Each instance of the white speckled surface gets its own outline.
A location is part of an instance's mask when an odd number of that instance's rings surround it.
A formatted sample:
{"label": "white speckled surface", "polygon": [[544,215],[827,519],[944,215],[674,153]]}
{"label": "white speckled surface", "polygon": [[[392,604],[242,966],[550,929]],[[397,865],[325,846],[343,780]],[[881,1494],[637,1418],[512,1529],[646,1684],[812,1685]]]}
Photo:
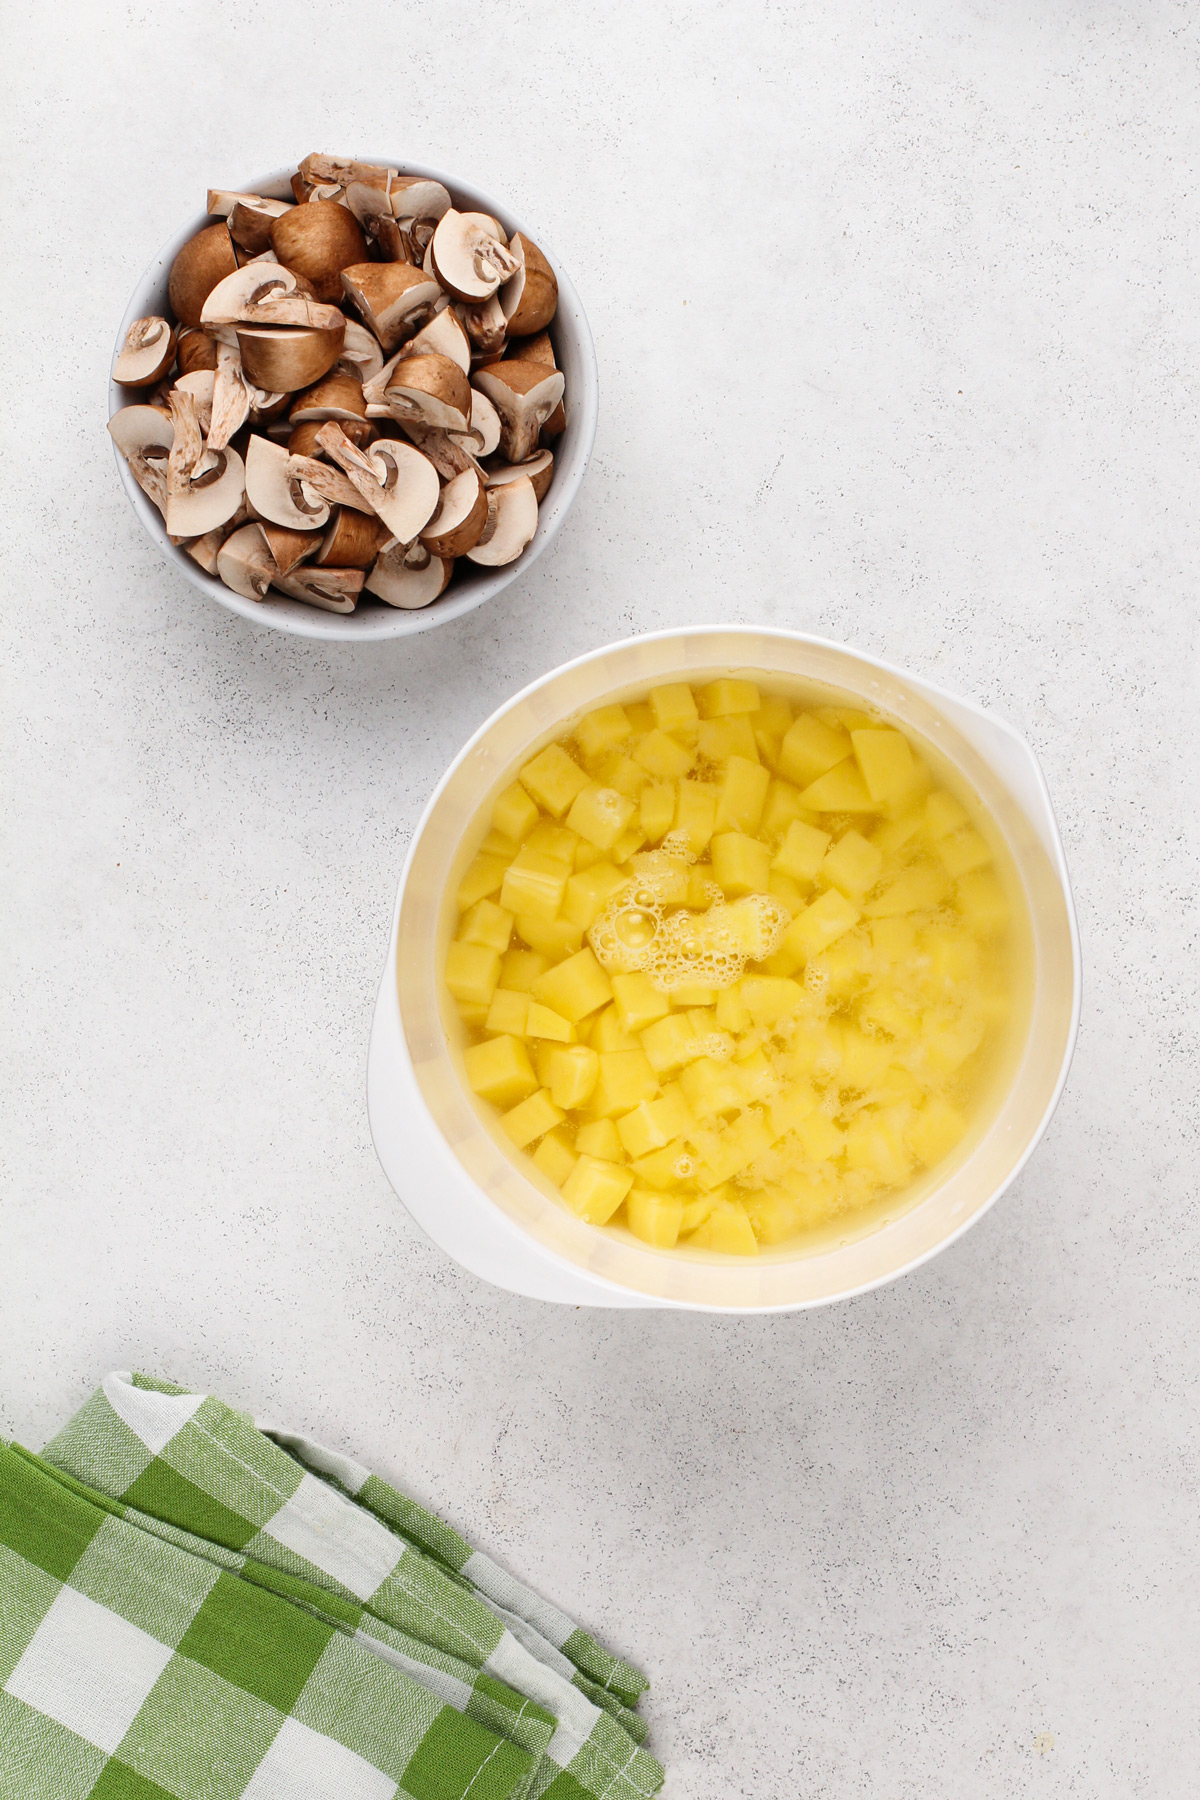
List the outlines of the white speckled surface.
{"label": "white speckled surface", "polygon": [[[2,413],[10,507],[4,541],[5,918],[17,1000],[6,1021],[0,1430],[38,1446],[109,1366],[144,1365],[294,1421],[396,1476],[650,1669],[654,1736],[676,1796],[917,1800],[1191,1795],[1200,1752],[1196,1615],[1196,1113],[1197,22],[1171,0],[1015,0],[560,6],[191,0],[159,6],[65,3],[7,10],[4,306],[23,349]],[[995,706],[1031,736],[1055,790],[1074,871],[1088,969],[1083,1036],[1065,1101],[1030,1171],[964,1242],[903,1283],[829,1312],[764,1322],[555,1311],[477,1285],[419,1239],[376,1168],[362,1106],[366,1032],[405,835],[441,765],[503,694],[572,653],[644,626],[726,618],[790,622],[858,642]],[[540,221],[583,292],[601,358],[602,414],[593,471],[556,550],[497,606],[411,642],[356,651],[261,635],[203,603],[155,555],[121,496],[103,429],[105,360],[131,281],[207,186],[306,152],[409,142],[414,156],[468,172]],[[24,333],[31,300],[51,326],[43,344]]]}

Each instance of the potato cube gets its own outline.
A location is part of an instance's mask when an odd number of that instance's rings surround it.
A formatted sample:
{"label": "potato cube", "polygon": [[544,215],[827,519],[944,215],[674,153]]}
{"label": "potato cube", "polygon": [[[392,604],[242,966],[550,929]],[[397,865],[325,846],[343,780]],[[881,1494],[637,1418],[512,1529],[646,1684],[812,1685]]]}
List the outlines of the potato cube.
{"label": "potato cube", "polygon": [[822,878],[852,898],[860,898],[878,880],[883,864],[883,852],[852,828],[845,833],[824,857],[819,872]]}
{"label": "potato cube", "polygon": [[922,828],[924,815],[920,809],[913,807],[898,813],[896,817],[883,821],[872,830],[871,841],[887,856],[895,856],[908,845]]}
{"label": "potato cube", "polygon": [[628,1033],[621,1024],[617,1007],[613,1004],[602,1010],[591,1024],[588,1041],[597,1052],[636,1049],[640,1047],[638,1039]]}
{"label": "potato cube", "polygon": [[576,1148],[580,1154],[585,1154],[618,1164],[624,1160],[624,1151],[614,1121],[607,1117],[592,1121],[580,1126],[576,1134]]}
{"label": "potato cube", "polygon": [[771,1027],[800,1008],[806,1000],[806,992],[801,983],[791,979],[767,976],[745,975],[740,984],[741,997],[753,1023],[757,1025]]}
{"label": "potato cube", "polygon": [[695,724],[699,716],[695,699],[689,684],[682,682],[660,685],[650,691],[649,702],[657,727],[664,732],[678,731]]}
{"label": "potato cube", "polygon": [[520,770],[519,781],[537,803],[556,818],[561,818],[567,811],[577,794],[587,785],[588,777],[570,755],[559,744],[550,744]]}
{"label": "potato cube", "polygon": [[712,838],[712,872],[728,897],[739,897],[749,893],[766,893],[770,877],[770,849],[757,838],[738,832],[728,832]]}
{"label": "potato cube", "polygon": [[777,843],[782,838],[793,819],[804,818],[805,814],[799,800],[799,791],[790,783],[773,776],[770,783],[759,828],[762,835]]}
{"label": "potato cube", "polygon": [[738,1202],[720,1201],[714,1207],[702,1224],[692,1232],[689,1241],[698,1246],[726,1254],[743,1255],[754,1255],[758,1253],[758,1242],[744,1208]]}
{"label": "potato cube", "polygon": [[609,978],[589,947],[585,948],[538,977],[531,991],[535,999],[549,1007],[574,1024],[612,999],[612,990]]}
{"label": "potato cube", "polygon": [[591,784],[579,793],[572,804],[567,817],[567,824],[588,842],[601,851],[607,851],[617,841],[637,810],[635,802],[614,789]]}
{"label": "potato cube", "polygon": [[642,1050],[637,1049],[630,1051],[600,1052],[598,1079],[589,1104],[590,1110],[601,1117],[610,1117],[630,1110],[643,1100],[652,1098],[657,1094],[659,1085],[656,1073]]}
{"label": "potato cube", "polygon": [[490,1003],[499,979],[500,955],[486,945],[455,942],[448,947],[445,966],[446,984],[455,999],[463,1003],[487,1007]]}
{"label": "potato cube", "polygon": [[685,776],[695,761],[694,754],[678,741],[656,727],[640,739],[633,753],[635,762],[651,777],[660,780],[676,779]]}
{"label": "potato cube", "polygon": [[547,957],[532,950],[518,948],[506,952],[501,958],[500,987],[528,995],[535,980],[549,966]]}
{"label": "potato cube", "polygon": [[649,782],[650,776],[628,755],[615,755],[602,759],[596,766],[596,777],[601,784],[614,788],[623,795],[636,802]]}
{"label": "potato cube", "polygon": [[710,763],[723,764],[735,755],[753,764],[758,764],[759,754],[753,728],[747,716],[739,715],[703,721],[697,731],[697,748],[699,755]]}
{"label": "potato cube", "polygon": [[642,848],[646,840],[640,828],[639,822],[635,819],[630,826],[614,843],[609,854],[612,861],[618,865],[627,864],[629,858]]}
{"label": "potato cube", "polygon": [[540,816],[536,803],[519,783],[513,783],[498,796],[493,805],[492,816],[493,829],[518,845],[537,824]]}
{"label": "potato cube", "polygon": [[718,679],[701,687],[697,696],[702,716],[707,719],[757,712],[762,702],[756,684],[748,680],[729,677]]}
{"label": "potato cube", "polygon": [[661,1190],[669,1190],[675,1187],[693,1171],[695,1161],[682,1142],[678,1138],[664,1147],[636,1160],[633,1165],[638,1181]]}
{"label": "potato cube", "polygon": [[653,1109],[659,1102],[642,1101],[618,1120],[616,1127],[621,1144],[631,1158],[641,1157],[665,1146],[678,1134],[663,1130],[657,1121]]}
{"label": "potato cube", "polygon": [[779,901],[793,918],[804,909],[808,902],[808,897],[795,881],[772,868],[768,883],[768,892],[771,897]]}
{"label": "potato cube", "polygon": [[508,1034],[525,1036],[530,1003],[528,994],[497,987],[493,995],[486,1017],[486,1029],[491,1033],[499,1035]]}
{"label": "potato cube", "polygon": [[628,1196],[626,1204],[629,1227],[633,1234],[654,1247],[671,1248],[678,1240],[683,1214],[683,1202],[680,1197],[661,1193],[634,1185]]}
{"label": "potato cube", "polygon": [[525,1046],[515,1036],[502,1035],[465,1049],[464,1063],[469,1083],[475,1093],[506,1110],[539,1088]]}
{"label": "potato cube", "polygon": [[845,1137],[845,1153],[846,1167],[851,1170],[865,1170],[878,1177],[879,1181],[888,1186],[897,1186],[906,1181],[912,1173],[912,1161],[899,1135],[869,1109],[854,1118],[848,1126]]}
{"label": "potato cube", "polygon": [[501,906],[514,914],[531,917],[548,924],[557,917],[570,873],[570,864],[526,844],[518,853],[504,875],[501,891]]}
{"label": "potato cube", "polygon": [[500,1124],[517,1148],[522,1150],[562,1122],[564,1114],[555,1104],[546,1089],[542,1088],[503,1114]]}
{"label": "potato cube", "polygon": [[733,831],[753,833],[759,825],[770,780],[769,771],[760,764],[740,756],[731,756],[727,761],[718,792],[718,799],[714,830],[719,833]]}
{"label": "potato cube", "polygon": [[874,953],[880,960],[890,964],[909,962],[916,955],[917,943],[917,930],[915,922],[909,917],[899,916],[875,920],[871,926],[871,942]]}
{"label": "potato cube", "polygon": [[969,826],[961,828],[940,838],[937,845],[938,854],[948,873],[956,879],[975,869],[981,868],[992,860],[990,847],[979,832]]}
{"label": "potato cube", "polygon": [[584,1154],[580,1156],[575,1167],[565,1181],[561,1190],[564,1201],[577,1216],[594,1225],[602,1225],[609,1221],[621,1205],[633,1184],[634,1176],[632,1170]]}
{"label": "potato cube", "polygon": [[775,1139],[796,1131],[807,1118],[816,1111],[817,1103],[816,1093],[810,1081],[802,1079],[794,1079],[768,1103],[767,1118],[771,1135]]}
{"label": "potato cube", "polygon": [[762,731],[773,738],[781,741],[793,723],[794,717],[792,706],[785,697],[778,695],[763,695],[758,709],[751,721],[756,731]]}
{"label": "potato cube", "polygon": [[844,1090],[866,1091],[874,1086],[881,1078],[891,1058],[891,1046],[884,1040],[869,1037],[854,1025],[842,1025],[842,1064],[839,1073],[839,1086]]}
{"label": "potato cube", "polygon": [[568,1112],[583,1107],[592,1094],[599,1073],[599,1058],[595,1049],[582,1045],[572,1045],[564,1048],[554,1047],[547,1058],[547,1083],[554,1103]]}
{"label": "potato cube", "polygon": [[695,1028],[687,1014],[671,1013],[644,1029],[640,1035],[642,1048],[656,1074],[662,1075],[693,1059],[697,1053]]}
{"label": "potato cube", "polygon": [[749,1010],[742,995],[740,982],[721,991],[716,998],[716,1020],[719,1027],[724,1030],[735,1034],[745,1031],[751,1023]]}
{"label": "potato cube", "polygon": [[908,1142],[920,1163],[930,1167],[939,1162],[955,1148],[965,1134],[967,1127],[967,1120],[940,1095],[932,1095],[917,1112],[908,1129]]}
{"label": "potato cube", "polygon": [[679,781],[677,807],[674,829],[684,833],[690,850],[698,857],[710,842],[715,823],[717,796],[715,787],[699,781],[687,779]]}
{"label": "potato cube", "polygon": [[648,701],[625,702],[625,709],[635,733],[643,733],[653,728],[655,722],[653,710]]}
{"label": "potato cube", "polygon": [[539,852],[572,867],[576,850],[580,847],[581,840],[576,832],[566,824],[556,823],[550,820],[541,820],[528,835],[524,846],[527,850]]}
{"label": "potato cube", "polygon": [[969,817],[965,809],[955,796],[944,790],[937,790],[927,797],[924,812],[924,828],[928,837],[935,841],[964,825],[969,824]]}
{"label": "potato cube", "polygon": [[647,841],[656,844],[673,826],[677,801],[675,785],[667,782],[649,783],[642,791],[639,806],[639,823]]}
{"label": "potato cube", "polygon": [[588,930],[613,894],[629,883],[629,872],[618,870],[611,861],[601,860],[587,869],[568,877],[561,907],[561,916],[584,931]]}
{"label": "potato cube", "polygon": [[490,829],[479,848],[482,854],[499,857],[507,863],[511,860],[521,845],[495,829]]}
{"label": "potato cube", "polygon": [[873,812],[878,810],[878,805],[870,796],[856,764],[851,760],[846,760],[827,772],[802,791],[800,796],[801,804],[815,812]]}
{"label": "potato cube", "polygon": [[725,1113],[736,1112],[746,1105],[748,1096],[739,1069],[729,1063],[702,1056],[687,1063],[680,1073],[679,1084],[686,1103],[693,1115],[699,1119],[712,1120]]}
{"label": "potato cube", "polygon": [[670,1010],[670,1002],[664,994],[654,987],[647,975],[640,973],[615,974],[611,979],[614,1000],[622,1027],[627,1032],[637,1034],[646,1026],[667,1015]]}
{"label": "potato cube", "polygon": [[854,753],[868,791],[876,802],[895,802],[904,796],[913,785],[915,772],[911,750],[907,740],[898,730],[873,728],[851,730]]}
{"label": "potato cube", "polygon": [[802,962],[821,952],[840,935],[858,923],[860,909],[837,889],[829,889],[795,918],[785,933],[783,947]]}
{"label": "potato cube", "polygon": [[532,1158],[535,1167],[555,1186],[560,1188],[576,1165],[577,1156],[559,1131],[553,1130],[543,1138]]}
{"label": "potato cube", "polygon": [[947,895],[947,883],[940,871],[928,865],[917,865],[903,871],[892,881],[886,884],[865,906],[866,913],[872,919],[889,917],[936,908]]}
{"label": "potato cube", "polygon": [[506,861],[495,856],[479,854],[468,867],[457,889],[456,900],[459,911],[464,913],[480,899],[492,895],[500,889],[508,866]]}
{"label": "potato cube", "polygon": [[630,736],[633,728],[627,712],[621,705],[613,704],[598,709],[584,716],[575,728],[575,736],[585,757],[594,759],[615,748]]}
{"label": "potato cube", "polygon": [[544,1039],[566,1044],[573,1043],[575,1035],[574,1028],[570,1023],[552,1010],[536,1001],[529,1003],[525,1035],[531,1038]]}
{"label": "potato cube", "polygon": [[531,949],[540,953],[550,964],[577,953],[582,945],[582,931],[578,926],[561,916],[549,923],[524,915],[517,915],[515,928],[518,935]]}
{"label": "potato cube", "polygon": [[831,842],[830,834],[798,819],[793,819],[787,826],[782,842],[772,861],[772,869],[796,881],[812,883]]}
{"label": "potato cube", "polygon": [[513,915],[487,899],[480,899],[468,910],[460,924],[458,936],[461,941],[484,945],[501,954],[508,950],[513,926]]}
{"label": "potato cube", "polygon": [[763,1118],[756,1113],[747,1112],[730,1124],[724,1132],[715,1135],[715,1143],[704,1152],[698,1178],[701,1186],[725,1182],[747,1167],[770,1148],[771,1133]]}
{"label": "potato cube", "polygon": [[802,789],[852,754],[852,744],[848,733],[839,726],[826,724],[811,713],[801,713],[782,740],[779,763],[780,774]]}
{"label": "potato cube", "polygon": [[1002,929],[1009,919],[1009,905],[1001,883],[991,871],[971,871],[956,883],[956,898],[959,911],[972,928],[983,936],[990,936]]}
{"label": "potato cube", "polygon": [[833,1159],[841,1153],[844,1145],[843,1134],[826,1115],[815,1110],[799,1123],[797,1132],[805,1156],[814,1162],[822,1162]]}
{"label": "potato cube", "polygon": [[482,1005],[463,1002],[456,1002],[456,1009],[460,1020],[469,1032],[476,1032],[486,1027],[486,1020],[490,1009]]}

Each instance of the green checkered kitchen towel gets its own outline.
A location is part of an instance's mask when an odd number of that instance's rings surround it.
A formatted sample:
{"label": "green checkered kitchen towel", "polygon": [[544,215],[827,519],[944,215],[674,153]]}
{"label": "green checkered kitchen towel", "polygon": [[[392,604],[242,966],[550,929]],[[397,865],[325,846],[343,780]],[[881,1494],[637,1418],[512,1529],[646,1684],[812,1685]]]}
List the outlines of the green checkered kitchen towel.
{"label": "green checkered kitchen towel", "polygon": [[353,1461],[299,1436],[263,1426],[214,1399],[142,1375],[113,1374],[40,1457],[0,1442],[0,1800],[477,1800],[644,1800],[662,1787],[662,1767],[642,1746],[646,1728],[634,1709],[646,1679],[467,1543],[444,1522]]}

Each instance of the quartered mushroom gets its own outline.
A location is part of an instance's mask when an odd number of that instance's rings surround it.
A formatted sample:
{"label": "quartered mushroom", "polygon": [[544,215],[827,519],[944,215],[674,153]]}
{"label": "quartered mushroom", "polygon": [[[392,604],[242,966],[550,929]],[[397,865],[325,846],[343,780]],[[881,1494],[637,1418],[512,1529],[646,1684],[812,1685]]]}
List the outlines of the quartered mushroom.
{"label": "quartered mushroom", "polygon": [[487,480],[489,487],[496,487],[527,477],[532,483],[536,499],[540,505],[549,488],[554,468],[554,457],[551,449],[545,448],[538,451],[524,463],[500,465],[487,471]]}
{"label": "quartered mushroom", "polygon": [[226,223],[219,222],[205,228],[183,245],[173,261],[168,280],[168,298],[170,307],[181,326],[199,326],[204,302],[214,287],[237,268],[233,245]]}
{"label": "quartered mushroom", "polygon": [[520,266],[508,248],[506,240],[496,221],[484,214],[458,211],[452,208],[439,221],[429,244],[433,269],[439,281],[456,298],[470,302],[484,301],[494,294],[503,282],[515,274]]}
{"label": "quartered mushroom", "polygon": [[498,292],[481,302],[455,301],[455,311],[462,323],[474,352],[481,356],[498,356],[504,348],[508,327]]}
{"label": "quartered mushroom", "polygon": [[364,589],[393,607],[408,610],[421,609],[439,598],[448,584],[454,569],[454,563],[431,553],[420,541],[409,544],[396,542],[381,552],[366,579]]}
{"label": "quartered mushroom", "polygon": [[165,518],[167,507],[167,464],[174,437],[174,427],[170,414],[158,408],[143,404],[123,407],[108,420],[108,430],[118,448],[125,457],[138,484]]}
{"label": "quartered mushroom", "polygon": [[310,422],[323,422],[331,419],[342,423],[365,419],[365,403],[361,381],[345,373],[331,372],[313,387],[295,397],[289,411],[289,421],[293,426]]}
{"label": "quartered mushroom", "polygon": [[318,299],[329,304],[341,300],[341,270],[366,261],[367,246],[361,227],[347,208],[332,200],[322,200],[291,208],[273,221],[270,233],[271,246],[280,263],[310,281]]}
{"label": "quartered mushroom", "polygon": [[492,401],[501,418],[499,450],[509,463],[526,461],[537,450],[540,431],[562,398],[564,385],[562,373],[540,364],[512,358],[475,371],[473,381]]}
{"label": "quartered mushroom", "polygon": [[336,509],[331,517],[318,549],[312,559],[314,567],[369,568],[391,535],[377,514],[360,512],[344,506]]}
{"label": "quartered mushroom", "polygon": [[248,599],[260,600],[264,598],[273,580],[280,572],[269,547],[261,523],[253,522],[243,526],[226,538],[217,553],[215,572],[223,583],[233,591]]}
{"label": "quartered mushroom", "polygon": [[278,576],[272,584],[275,589],[293,598],[332,612],[349,613],[354,611],[364,584],[364,572],[360,569],[301,567],[289,574]]}
{"label": "quartered mushroom", "polygon": [[352,444],[335,422],[322,425],[317,441],[346,474],[395,537],[406,543],[412,541],[432,516],[440,498],[440,484],[435,466],[415,446],[393,439],[378,439],[364,452]]}
{"label": "quartered mushroom", "polygon": [[[293,427],[288,424],[286,439],[281,428],[271,427],[272,433],[283,438],[290,453],[314,459],[321,459],[325,454],[316,441],[321,426],[326,420],[313,420]],[[368,419],[356,420],[346,419],[339,422],[348,438],[361,448],[372,441],[379,434],[373,420]]]}
{"label": "quartered mushroom", "polygon": [[183,376],[201,370],[216,371],[216,342],[208,333],[199,327],[191,327],[179,331],[176,347],[179,371]]}
{"label": "quartered mushroom", "polygon": [[406,422],[401,426],[406,436],[429,460],[443,481],[449,481],[465,471],[478,468],[478,454],[474,447],[474,439],[470,432],[449,432],[428,427],[418,423]]}
{"label": "quartered mushroom", "polygon": [[354,320],[346,319],[342,352],[335,367],[356,377],[363,385],[382,370],[384,360],[382,349],[374,334],[363,325]]}
{"label": "quartered mushroom", "polygon": [[476,387],[472,387],[471,404],[470,435],[474,443],[474,454],[481,458],[493,454],[499,446],[501,430],[501,418],[491,400]]}
{"label": "quartered mushroom", "polygon": [[420,267],[429,243],[438,222],[452,207],[451,196],[442,183],[427,178],[395,176],[390,187],[390,200],[401,244],[407,260]]}
{"label": "quartered mushroom", "polygon": [[186,552],[204,572],[212,576],[218,575],[218,564],[219,554],[229,534],[229,526],[227,524],[216,528],[185,544]]}
{"label": "quartered mushroom", "polygon": [[386,352],[390,354],[404,340],[425,324],[446,301],[437,281],[409,264],[400,262],[370,263],[364,261],[345,268],[341,275],[342,288]]}
{"label": "quartered mushroom", "polygon": [[120,385],[138,389],[154,386],[171,368],[176,352],[176,333],[165,317],[149,316],[135,321],[129,328],[123,345],[114,362],[112,377]]}
{"label": "quartered mushroom", "polygon": [[454,310],[445,308],[439,312],[409,340],[405,348],[406,355],[435,354],[446,357],[457,364],[465,374],[469,374],[471,363],[471,343],[462,323]]}
{"label": "quartered mushroom", "polygon": [[231,238],[235,246],[253,256],[268,250],[270,246],[270,231],[273,221],[292,208],[293,202],[252,194],[209,189],[207,210],[211,216],[226,218]]}
{"label": "quartered mushroom", "polygon": [[383,401],[391,415],[403,423],[414,423],[438,430],[464,432],[470,428],[471,392],[466,375],[458,364],[444,355],[428,353],[402,357],[393,365],[384,390]]}
{"label": "quartered mushroom", "polygon": [[556,313],[558,293],[557,280],[548,261],[533,242],[518,232],[507,246],[518,264],[517,270],[502,286],[499,297],[510,335],[519,337],[543,332]]}
{"label": "quartered mushroom", "polygon": [[[510,358],[539,363],[554,370],[557,366],[553,345],[548,332],[544,330],[535,336],[521,340],[510,348]],[[543,439],[559,435],[566,429],[566,419],[563,404],[561,399],[543,426],[541,433]]]}
{"label": "quartered mushroom", "polygon": [[432,553],[445,559],[453,559],[470,551],[481,539],[489,518],[487,487],[477,471],[469,469],[456,476],[442,488],[440,502],[433,516],[419,534],[420,539]]}
{"label": "quartered mushroom", "polygon": [[480,540],[466,553],[469,561],[484,566],[502,566],[516,559],[528,545],[537,530],[538,505],[532,481],[525,476],[487,489],[488,519]]}

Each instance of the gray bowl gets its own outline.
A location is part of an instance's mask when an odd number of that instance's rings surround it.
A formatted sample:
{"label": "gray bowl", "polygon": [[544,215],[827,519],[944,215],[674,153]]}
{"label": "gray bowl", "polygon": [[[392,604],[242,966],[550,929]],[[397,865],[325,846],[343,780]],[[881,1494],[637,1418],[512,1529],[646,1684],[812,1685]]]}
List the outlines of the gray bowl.
{"label": "gray bowl", "polygon": [[[364,640],[401,637],[435,628],[489,601],[528,570],[557,535],[583,480],[594,441],[598,409],[598,377],[594,345],[579,296],[548,243],[490,195],[439,170],[398,159],[369,159],[444,183],[459,209],[484,212],[498,219],[510,236],[519,230],[538,244],[555,270],[559,291],[557,314],[549,329],[558,365],[565,377],[566,429],[556,442],[554,477],[541,507],[535,536],[518,560],[497,570],[460,566],[446,594],[423,610],[405,611],[366,599],[352,615],[330,614],[280,595],[267,602],[248,601],[202,570],[184,550],[170,543],[160,514],[138,485],[124,457],[114,447],[120,479],[143,527],[186,579],[220,605],[256,623],[308,638]],[[135,318],[168,312],[167,289],[170,266],[182,245],[210,222],[206,214],[191,219],[153,261],[138,282],[120,325],[117,350]],[[291,198],[288,169],[247,181],[242,191]],[[109,381],[109,415],[139,398]]]}

